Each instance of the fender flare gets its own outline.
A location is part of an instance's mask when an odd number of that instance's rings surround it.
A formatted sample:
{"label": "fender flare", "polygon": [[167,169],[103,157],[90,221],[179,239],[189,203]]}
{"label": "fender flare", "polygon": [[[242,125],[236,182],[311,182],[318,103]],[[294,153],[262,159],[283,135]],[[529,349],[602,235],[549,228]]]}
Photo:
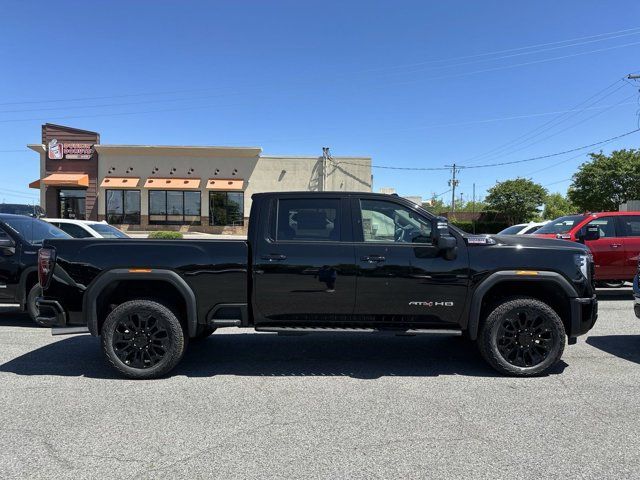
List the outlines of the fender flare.
{"label": "fender flare", "polygon": [[26,268],[21,272],[17,290],[16,295],[16,301],[20,304],[21,308],[25,307],[27,297],[29,292],[26,291],[26,282],[29,275],[33,273],[37,276],[38,268],[37,266],[31,266]]}
{"label": "fender flare", "polygon": [[197,305],[194,292],[182,277],[172,270],[154,269],[149,272],[132,273],[127,269],[114,269],[103,272],[91,282],[84,294],[83,299],[83,317],[92,336],[99,336],[97,308],[97,300],[99,296],[107,286],[115,282],[123,280],[158,280],[166,282],[175,287],[182,296],[185,302],[187,311],[187,322],[189,337],[195,337],[197,330]]}
{"label": "fender flare", "polygon": [[479,284],[474,291],[471,299],[467,329],[470,340],[477,340],[480,320],[480,316],[483,298],[490,289],[499,283],[512,280],[532,282],[553,282],[564,291],[568,298],[574,298],[578,296],[578,293],[573,285],[563,276],[557,272],[545,271],[539,271],[534,275],[526,275],[518,274],[516,270],[494,272],[490,275]]}

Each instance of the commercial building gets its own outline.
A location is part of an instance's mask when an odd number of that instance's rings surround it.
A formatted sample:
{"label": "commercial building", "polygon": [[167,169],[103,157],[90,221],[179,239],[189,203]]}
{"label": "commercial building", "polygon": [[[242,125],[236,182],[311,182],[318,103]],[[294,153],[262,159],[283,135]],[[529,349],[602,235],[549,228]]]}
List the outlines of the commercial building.
{"label": "commercial building", "polygon": [[276,191],[372,191],[371,161],[369,157],[283,156],[263,155],[260,147],[117,145],[101,144],[99,133],[46,123],[42,128],[42,143],[27,145],[40,155],[40,178],[29,185],[40,190],[41,205],[49,217],[105,220],[126,230],[174,230],[237,234],[246,233],[252,193]]}

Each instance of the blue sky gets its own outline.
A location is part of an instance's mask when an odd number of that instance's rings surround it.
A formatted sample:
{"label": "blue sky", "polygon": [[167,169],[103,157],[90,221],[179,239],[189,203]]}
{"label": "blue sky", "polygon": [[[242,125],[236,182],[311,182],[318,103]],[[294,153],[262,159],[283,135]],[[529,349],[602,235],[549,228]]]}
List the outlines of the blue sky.
{"label": "blue sky", "polygon": [[[20,2],[0,0],[0,61],[0,201],[27,201],[34,193],[26,184],[39,177],[37,155],[23,146],[40,141],[40,125],[47,121],[100,132],[102,143],[261,146],[266,154],[318,154],[328,145],[334,155],[368,155],[377,166],[440,167],[454,162],[465,165],[507,162],[569,150],[638,128],[638,87],[619,80],[629,72],[640,71],[640,2],[634,1],[400,1],[198,1]],[[469,200],[474,182],[480,197],[497,180],[526,176],[564,194],[570,178],[589,150],[519,164],[461,171],[459,191]],[[429,196],[446,192],[449,172],[374,169],[374,188],[394,186],[400,194]],[[602,146],[605,152],[618,148],[639,148],[640,132]]]}

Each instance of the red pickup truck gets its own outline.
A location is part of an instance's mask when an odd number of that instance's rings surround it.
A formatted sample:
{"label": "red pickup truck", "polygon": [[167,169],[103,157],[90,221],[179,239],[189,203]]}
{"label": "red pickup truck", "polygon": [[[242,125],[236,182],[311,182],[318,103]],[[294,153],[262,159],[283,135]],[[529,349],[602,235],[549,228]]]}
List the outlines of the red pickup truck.
{"label": "red pickup truck", "polygon": [[638,258],[640,254],[640,212],[599,212],[593,213],[564,216],[550,222],[535,232],[535,236],[561,239],[583,243],[588,246],[594,256],[595,270],[595,280],[613,286],[633,279],[638,267]]}

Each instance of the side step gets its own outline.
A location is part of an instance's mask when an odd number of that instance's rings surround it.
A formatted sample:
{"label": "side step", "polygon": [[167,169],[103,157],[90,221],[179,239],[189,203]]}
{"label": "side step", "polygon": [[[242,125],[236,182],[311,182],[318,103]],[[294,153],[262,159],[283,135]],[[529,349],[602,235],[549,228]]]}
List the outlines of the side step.
{"label": "side step", "polygon": [[315,333],[374,333],[404,336],[427,335],[441,335],[462,336],[461,330],[438,329],[416,329],[400,330],[384,329],[364,328],[352,327],[354,328],[324,327],[256,327],[255,330],[259,332],[268,332],[286,335],[301,335]]}
{"label": "side step", "polygon": [[241,320],[237,319],[214,319],[209,322],[209,326],[216,327],[237,327],[241,326]]}
{"label": "side step", "polygon": [[63,335],[82,334],[86,334],[90,333],[88,327],[66,327],[52,328],[50,333],[54,336]]}

